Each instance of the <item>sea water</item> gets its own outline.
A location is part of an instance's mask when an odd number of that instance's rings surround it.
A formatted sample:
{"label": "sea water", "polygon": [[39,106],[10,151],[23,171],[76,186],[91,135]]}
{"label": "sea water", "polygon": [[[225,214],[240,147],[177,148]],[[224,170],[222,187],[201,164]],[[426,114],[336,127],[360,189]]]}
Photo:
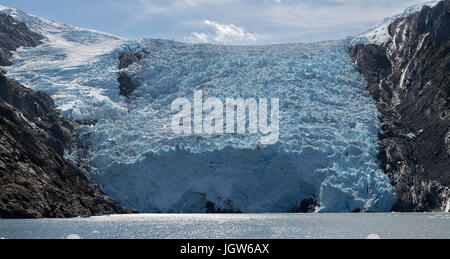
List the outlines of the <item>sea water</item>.
{"label": "sea water", "polygon": [[0,238],[11,239],[21,238],[32,239],[55,239],[100,239],[104,238],[113,239],[182,239],[186,238],[207,239],[226,239],[230,238],[245,239],[276,239],[280,238],[289,239],[354,239],[379,238],[383,239],[424,238],[450,238],[450,214],[442,213],[382,213],[380,214],[152,214],[120,215],[86,218],[64,219],[5,220],[0,220]]}

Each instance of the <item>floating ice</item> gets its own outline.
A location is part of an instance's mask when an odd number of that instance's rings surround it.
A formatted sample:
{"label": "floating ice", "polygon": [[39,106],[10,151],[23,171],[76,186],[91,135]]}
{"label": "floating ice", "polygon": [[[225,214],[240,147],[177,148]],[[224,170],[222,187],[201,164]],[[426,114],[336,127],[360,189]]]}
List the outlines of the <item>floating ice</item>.
{"label": "floating ice", "polygon": [[372,240],[378,240],[382,238],[378,235],[376,234],[375,234],[370,234],[367,238],[367,239]]}
{"label": "floating ice", "polygon": [[82,238],[78,235],[76,234],[71,234],[69,235],[68,235],[66,239],[74,240],[78,240]]}

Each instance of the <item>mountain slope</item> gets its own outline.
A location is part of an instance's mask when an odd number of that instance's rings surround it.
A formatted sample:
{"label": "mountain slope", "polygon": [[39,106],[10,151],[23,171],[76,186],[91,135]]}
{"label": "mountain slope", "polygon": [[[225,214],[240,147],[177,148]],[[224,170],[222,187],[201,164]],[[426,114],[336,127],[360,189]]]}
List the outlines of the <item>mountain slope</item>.
{"label": "mountain slope", "polygon": [[382,23],[371,29],[357,36],[352,39],[352,45],[365,44],[383,45],[392,38],[389,31],[389,26],[393,23],[398,19],[409,16],[420,11],[425,6],[432,7],[441,1],[439,0],[433,0],[414,5],[407,8],[401,12],[391,17],[387,17]]}
{"label": "mountain slope", "polygon": [[61,119],[54,108],[52,99],[44,93],[32,91],[0,75],[0,218],[9,218],[72,217],[124,213],[129,211],[119,206],[115,201],[103,194],[99,188],[90,183],[79,170],[63,158],[64,145],[70,140],[71,131],[75,127],[74,123],[65,119]]}
{"label": "mountain slope", "polygon": [[[61,118],[59,112],[55,109],[53,101],[48,95],[42,92],[36,92],[26,88],[13,80],[9,80],[0,72],[0,218],[72,217],[124,213],[132,212],[120,206],[115,201],[108,197],[96,186],[89,182],[82,172],[64,158],[64,148],[72,139],[72,132],[76,126],[76,122]],[[25,24],[5,14],[0,14],[0,53],[2,65],[12,65],[10,60],[11,52],[21,46],[34,47],[40,44],[41,36],[29,30]]]}
{"label": "mountain slope", "polygon": [[45,92],[51,95],[57,108],[61,110],[62,116],[78,120],[90,119],[95,120],[114,117],[118,113],[127,113],[126,104],[121,102],[116,76],[117,64],[117,58],[122,51],[119,47],[126,41],[112,35],[57,22],[44,18],[28,14],[13,8],[0,7],[0,12],[13,17],[16,21],[24,23],[33,32],[38,34],[42,37],[41,44],[33,48],[20,48],[15,51],[12,61],[15,65],[4,68],[8,73],[8,77],[15,79],[31,89]]}
{"label": "mountain slope", "polygon": [[399,200],[396,210],[407,211],[450,210],[450,204],[450,86],[450,0],[445,0],[432,7],[424,7],[421,11],[406,17],[395,20],[389,27],[389,38],[387,42],[376,44],[362,44],[353,46],[350,52],[356,64],[369,83],[369,89],[377,103],[378,110],[382,113],[383,133],[380,137],[383,148],[379,156],[384,170],[389,176],[396,189]]}
{"label": "mountain slope", "polygon": [[37,34],[30,31],[27,26],[23,23],[19,23],[11,17],[5,14],[0,14],[0,44],[1,48],[0,53],[0,66],[12,65],[11,61],[9,60],[12,56],[11,51],[15,51],[18,47],[22,46],[31,47],[35,47],[40,44],[41,36]]}

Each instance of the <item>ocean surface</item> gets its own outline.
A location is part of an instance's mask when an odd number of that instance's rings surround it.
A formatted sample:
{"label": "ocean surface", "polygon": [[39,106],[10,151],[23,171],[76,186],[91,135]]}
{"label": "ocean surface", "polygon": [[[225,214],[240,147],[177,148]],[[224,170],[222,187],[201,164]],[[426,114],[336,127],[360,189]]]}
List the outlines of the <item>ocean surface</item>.
{"label": "ocean surface", "polygon": [[289,239],[368,239],[439,238],[450,238],[450,213],[383,213],[381,214],[161,214],[117,215],[100,217],[67,219],[8,220],[0,220],[0,239],[100,239],[104,238],[111,239],[182,239],[186,238],[207,239],[276,239],[280,238]]}

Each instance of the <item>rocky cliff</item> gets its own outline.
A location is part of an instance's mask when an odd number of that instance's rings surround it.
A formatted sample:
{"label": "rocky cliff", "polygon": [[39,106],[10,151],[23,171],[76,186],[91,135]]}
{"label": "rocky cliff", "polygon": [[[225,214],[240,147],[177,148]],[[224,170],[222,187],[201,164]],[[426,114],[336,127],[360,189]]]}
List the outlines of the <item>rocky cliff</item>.
{"label": "rocky cliff", "polygon": [[[30,90],[15,81],[7,79],[4,74],[0,72],[0,218],[24,218],[88,216],[130,212],[130,210],[120,207],[118,203],[107,196],[95,185],[91,184],[81,171],[74,166],[63,157],[65,147],[72,139],[72,131],[77,124],[73,121],[61,118],[59,112],[55,109],[53,101],[47,94]],[[21,46],[33,47],[39,44],[40,36],[28,30],[25,24],[18,22],[6,15],[0,14],[0,65],[10,65],[11,52]]]}
{"label": "rocky cliff", "polygon": [[450,51],[450,0],[445,0],[433,7],[425,7],[419,12],[407,17],[398,19],[388,27],[391,39],[383,44],[365,44],[353,46],[350,51],[355,63],[368,82],[370,91],[373,96],[382,115],[383,131],[380,137],[382,147],[379,155],[383,169],[389,177],[396,190],[399,201],[394,211],[416,211],[449,210],[450,204]]}

